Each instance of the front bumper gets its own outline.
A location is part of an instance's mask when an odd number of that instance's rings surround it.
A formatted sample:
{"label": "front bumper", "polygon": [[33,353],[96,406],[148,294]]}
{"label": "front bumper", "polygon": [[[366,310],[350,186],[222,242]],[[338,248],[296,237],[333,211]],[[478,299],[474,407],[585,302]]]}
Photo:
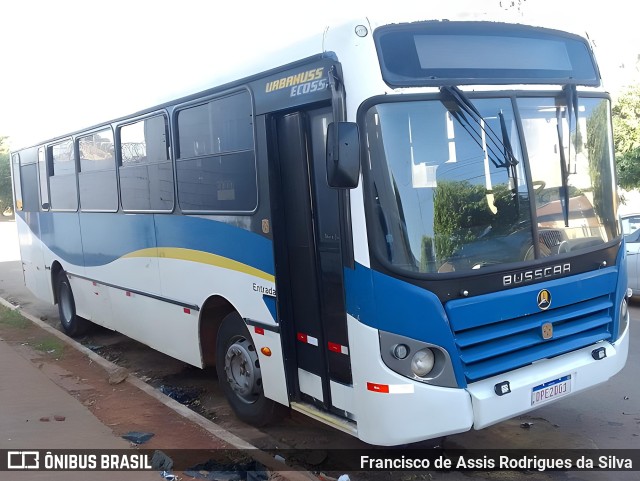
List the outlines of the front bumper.
{"label": "front bumper", "polygon": [[[548,381],[571,375],[572,388],[571,395],[595,386],[606,381],[622,369],[627,359],[629,343],[629,331],[628,327],[615,343],[600,342],[573,352],[549,359],[545,359],[525,367],[471,384],[467,388],[472,400],[474,424],[474,429],[480,429],[529,411],[540,405],[532,406],[531,397],[532,389]],[[495,385],[508,380],[511,389],[510,393],[498,397],[494,389]],[[606,358],[596,361],[592,356],[592,350],[601,347],[606,348]]]}

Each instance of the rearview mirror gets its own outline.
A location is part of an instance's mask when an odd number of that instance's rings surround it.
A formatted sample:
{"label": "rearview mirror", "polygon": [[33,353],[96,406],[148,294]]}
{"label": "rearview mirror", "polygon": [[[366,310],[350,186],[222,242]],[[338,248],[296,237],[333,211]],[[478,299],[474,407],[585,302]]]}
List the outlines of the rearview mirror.
{"label": "rearview mirror", "polygon": [[327,140],[327,180],[330,187],[349,189],[357,187],[360,173],[360,158],[359,131],[356,123],[348,122],[334,122],[328,125]]}

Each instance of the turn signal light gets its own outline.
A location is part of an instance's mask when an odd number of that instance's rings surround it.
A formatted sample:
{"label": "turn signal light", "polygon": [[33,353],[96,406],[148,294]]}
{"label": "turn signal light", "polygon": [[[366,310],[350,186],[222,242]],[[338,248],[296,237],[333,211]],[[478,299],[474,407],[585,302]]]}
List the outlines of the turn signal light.
{"label": "turn signal light", "polygon": [[259,350],[263,353],[262,354],[268,357],[272,355],[272,351],[267,347],[263,347]]}

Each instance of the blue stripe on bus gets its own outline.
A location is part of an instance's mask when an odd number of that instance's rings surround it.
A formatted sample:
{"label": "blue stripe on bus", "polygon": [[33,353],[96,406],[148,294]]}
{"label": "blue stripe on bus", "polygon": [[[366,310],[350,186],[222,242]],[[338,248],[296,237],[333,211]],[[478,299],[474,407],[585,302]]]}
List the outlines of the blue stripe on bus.
{"label": "blue stripe on bus", "polygon": [[263,295],[263,300],[266,306],[276,322],[278,322],[277,313],[276,302],[276,298],[271,296]]}
{"label": "blue stripe on bus", "polygon": [[[272,241],[262,236],[239,227],[205,218],[190,216],[169,216],[155,215],[158,247],[180,247],[214,254],[241,262],[271,275],[275,275]],[[249,221],[251,217],[242,217]],[[170,218],[178,218],[177,222]]]}
{"label": "blue stripe on bus", "polygon": [[355,269],[344,269],[347,312],[364,324],[371,327],[440,346],[448,351],[453,364],[458,386],[467,387],[458,353],[443,306],[435,294],[424,289],[372,270],[356,263]]}
{"label": "blue stripe on bus", "polygon": [[273,276],[274,269],[272,243],[269,239],[245,229],[214,220],[199,217],[171,215],[97,213],[40,213],[40,233],[35,229],[33,221],[28,222],[35,236],[40,235],[41,239],[57,256],[74,265],[91,267],[105,265],[133,252],[154,247],[165,247],[180,248],[209,253],[245,264]]}

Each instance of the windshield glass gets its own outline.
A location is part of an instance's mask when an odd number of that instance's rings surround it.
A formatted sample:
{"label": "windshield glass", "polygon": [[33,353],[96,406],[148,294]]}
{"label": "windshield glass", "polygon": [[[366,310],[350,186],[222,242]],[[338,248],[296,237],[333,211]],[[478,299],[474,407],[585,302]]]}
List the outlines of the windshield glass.
{"label": "windshield glass", "polygon": [[[577,251],[609,241],[617,236],[616,209],[617,197],[613,188],[612,160],[611,155],[609,107],[607,100],[591,98],[579,99],[577,117],[555,98],[526,98],[517,101],[521,113],[532,177],[534,185],[538,185],[535,195],[536,216],[542,242],[540,248],[542,255],[558,254]],[[564,161],[566,180],[564,187],[562,178]]]}
{"label": "windshield glass", "polygon": [[[525,137],[521,143],[517,127],[518,121],[510,98],[475,99],[470,100],[479,115],[469,115],[462,101],[443,96],[442,100],[387,102],[369,107],[365,117],[368,152],[369,210],[372,234],[378,255],[396,268],[423,273],[463,272],[502,264],[519,262],[577,251],[607,242],[617,235],[612,169],[609,106],[604,99],[579,99],[578,115],[563,106],[564,101],[551,98],[529,98],[517,100]],[[563,209],[561,198],[569,198],[568,209]],[[523,151],[527,152],[530,162],[526,169]],[[561,168],[561,144],[566,168]]]}

